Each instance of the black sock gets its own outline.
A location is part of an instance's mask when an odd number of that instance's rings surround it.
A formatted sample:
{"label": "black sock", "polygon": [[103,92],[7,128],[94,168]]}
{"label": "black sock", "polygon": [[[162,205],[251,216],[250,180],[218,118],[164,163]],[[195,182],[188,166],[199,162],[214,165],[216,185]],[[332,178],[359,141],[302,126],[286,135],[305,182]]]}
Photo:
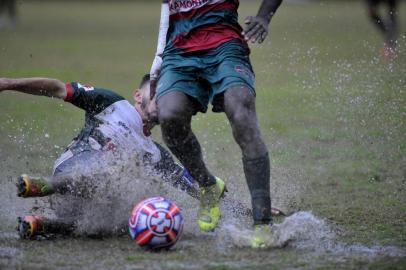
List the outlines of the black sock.
{"label": "black sock", "polygon": [[269,157],[267,152],[264,156],[257,158],[251,159],[243,157],[243,165],[247,183],[251,194],[251,198],[253,213],[254,225],[261,224],[267,224],[271,223],[271,210],[270,187],[270,162]]}
{"label": "black sock", "polygon": [[208,171],[204,163],[200,145],[196,138],[191,131],[184,140],[172,145],[166,144],[171,151],[188,170],[190,174],[199,184],[199,186],[204,187],[210,186],[216,183],[215,177]]}
{"label": "black sock", "polygon": [[57,219],[53,220],[49,219],[43,219],[42,228],[46,234],[47,233],[60,234],[66,235],[70,234],[74,231],[75,227],[74,222],[70,221],[65,221],[62,219]]}

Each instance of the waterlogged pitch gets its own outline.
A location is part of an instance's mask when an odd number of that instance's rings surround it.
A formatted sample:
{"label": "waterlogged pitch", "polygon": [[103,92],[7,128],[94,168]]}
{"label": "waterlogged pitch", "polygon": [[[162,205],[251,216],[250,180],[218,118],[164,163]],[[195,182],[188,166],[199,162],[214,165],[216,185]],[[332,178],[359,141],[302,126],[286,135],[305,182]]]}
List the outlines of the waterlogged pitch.
{"label": "waterlogged pitch", "polygon": [[[195,117],[193,127],[202,145],[208,166],[227,183],[229,191],[219,228],[213,233],[199,233],[195,220],[198,203],[181,192],[160,184],[157,179],[144,180],[138,167],[113,160],[107,179],[120,179],[113,182],[100,182],[94,198],[82,206],[86,214],[78,221],[75,236],[41,241],[21,241],[14,230],[17,216],[32,212],[52,216],[48,199],[22,199],[16,197],[14,182],[18,174],[51,175],[53,161],[83,126],[83,112],[69,104],[50,99],[7,92],[0,93],[0,268],[135,269],[294,269],[404,269],[406,265],[406,143],[405,139],[406,93],[406,4],[400,6],[399,57],[390,63],[380,58],[382,38],[368,21],[364,7],[359,1],[286,1],[273,19],[269,37],[263,45],[251,47],[252,61],[256,75],[257,109],[263,134],[270,149],[272,164],[272,191],[273,205],[292,215],[284,219],[276,219],[275,232],[280,243],[287,244],[284,248],[257,251],[247,248],[247,237],[250,233],[250,218],[230,211],[230,201],[237,201],[249,208],[249,197],[243,174],[239,150],[233,139],[225,116],[211,113]],[[155,49],[160,4],[153,1],[96,2],[68,1],[24,1],[19,4],[19,22],[16,29],[0,29],[0,77],[27,77],[36,76],[55,77],[65,81],[75,81],[113,89],[129,99],[141,78],[149,69]],[[184,226],[182,238],[169,252],[147,253],[132,242],[125,226],[133,203],[157,195],[173,199],[182,211]],[[260,1],[241,1],[240,20],[256,12]],[[103,240],[88,238],[83,235],[100,232],[109,234]],[[78,176],[98,170],[97,163],[86,172],[78,172]],[[160,131],[157,127],[152,134],[160,142]]]}

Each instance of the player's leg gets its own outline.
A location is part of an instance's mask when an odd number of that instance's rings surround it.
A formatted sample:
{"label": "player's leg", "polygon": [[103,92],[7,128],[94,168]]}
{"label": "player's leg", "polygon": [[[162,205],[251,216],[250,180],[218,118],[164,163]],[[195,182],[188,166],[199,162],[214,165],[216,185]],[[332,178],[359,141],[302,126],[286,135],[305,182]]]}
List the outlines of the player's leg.
{"label": "player's leg", "polygon": [[48,180],[41,177],[30,177],[26,175],[22,175],[19,179],[17,185],[20,197],[39,197],[49,195],[54,193],[63,194],[69,191],[73,196],[64,196],[52,197],[50,201],[51,207],[55,212],[57,218],[51,219],[34,215],[27,215],[18,219],[18,225],[17,229],[21,238],[30,239],[34,238],[38,235],[57,234],[70,234],[74,229],[74,222],[81,213],[81,204],[84,199],[80,197],[76,197],[72,188],[76,170],[81,166],[85,166],[91,162],[92,157],[96,156],[94,152],[90,151],[84,151],[74,156],[72,155],[63,156],[55,162],[55,168],[52,177]]}
{"label": "player's leg", "polygon": [[255,77],[253,73],[248,54],[249,54],[247,47],[238,40],[234,40],[226,43],[215,49],[215,54],[214,58],[210,60],[212,65],[217,63],[212,73],[207,75],[206,78],[213,86],[213,111],[224,111],[228,118],[232,129],[233,135],[242,152],[242,161],[247,184],[250,192],[252,205],[254,225],[262,227],[265,231],[270,231],[271,215],[270,184],[270,162],[267,148],[262,137],[259,127],[256,112],[254,83]]}
{"label": "player's leg", "polygon": [[1,17],[6,9],[7,4],[7,0],[0,0],[0,15]]}
{"label": "player's leg", "polygon": [[387,45],[391,47],[393,49],[395,49],[398,36],[398,32],[397,9],[397,0],[389,0],[388,3],[388,13],[387,32],[386,41]]}
{"label": "player's leg", "polygon": [[166,182],[170,184],[174,187],[186,192],[186,193],[195,198],[199,198],[200,196],[196,181],[191,176],[187,169],[175,162],[171,154],[164,147],[159,144],[155,142],[155,144],[160,151],[161,155],[161,159],[158,163],[153,166],[153,170]]}
{"label": "player's leg", "polygon": [[4,13],[6,6],[6,0],[0,0],[0,29],[4,28],[6,25],[6,20],[5,11]]}
{"label": "player's leg", "polygon": [[191,129],[191,119],[193,114],[195,114],[195,106],[189,98],[182,92],[174,91],[166,94],[158,100],[159,116],[163,138],[168,147],[179,160],[189,171],[192,177],[199,183],[201,196],[197,222],[201,230],[206,231],[214,230],[219,220],[220,214],[219,201],[225,189],[224,182],[220,179],[213,176],[208,170],[203,160],[200,144]]}
{"label": "player's leg", "polygon": [[78,152],[71,150],[67,150],[59,159],[55,161],[54,170],[51,182],[56,193],[63,194],[68,193],[73,195],[78,194],[78,196],[83,197],[87,191],[91,192],[90,184],[92,179],[91,179],[94,174],[90,168],[98,164],[102,167],[100,164],[105,163],[104,154],[106,153],[101,150],[95,150],[85,150]]}
{"label": "player's leg", "polygon": [[[17,195],[24,198],[35,197],[41,197],[50,195],[56,193],[62,194],[66,192],[68,185],[71,181],[72,176],[71,169],[73,168],[72,164],[75,163],[78,157],[71,157],[71,158],[64,160],[57,165],[54,171],[53,176],[48,178],[44,177],[35,177],[23,174],[17,178],[16,187],[17,185]],[[79,159],[82,161],[84,159]]]}
{"label": "player's leg", "polygon": [[17,196],[25,198],[34,197],[41,197],[50,195],[54,193],[55,191],[51,183],[47,178],[41,177],[35,177],[29,176],[26,174],[21,174],[17,179],[16,185],[17,189]]}
{"label": "player's leg", "polygon": [[387,28],[386,27],[385,23],[381,16],[379,14],[378,7],[379,1],[375,0],[366,0],[367,4],[368,15],[371,21],[382,33],[386,33]]}
{"label": "player's leg", "polygon": [[195,106],[189,98],[184,93],[177,91],[173,91],[164,95],[158,100],[159,116],[159,120],[161,127],[163,139],[170,150],[189,171],[192,177],[198,182],[200,186],[212,186],[215,182],[215,178],[208,170],[203,160],[200,144],[191,129],[191,123],[192,115],[196,112],[194,108]]}
{"label": "player's leg", "polygon": [[231,125],[234,138],[240,147],[243,155],[242,161],[247,184],[251,195],[252,211],[254,223],[255,234],[251,241],[251,245],[256,248],[272,244],[273,238],[270,230],[271,220],[270,176],[270,162],[267,148],[262,138],[259,127],[255,107],[255,98],[251,90],[245,86],[235,86],[227,90],[224,95],[224,108]]}
{"label": "player's leg", "polygon": [[71,185],[77,174],[77,170],[82,167],[85,168],[93,162],[97,162],[100,155],[100,151],[83,151],[75,155],[71,154],[69,149],[56,161],[53,176],[48,178],[42,177],[34,177],[24,174],[18,177],[16,185],[17,187],[17,195],[24,198],[31,197],[41,197],[50,195],[55,193],[64,194],[69,191],[75,193],[74,187],[81,189],[87,183],[83,182],[82,185]]}
{"label": "player's leg", "polygon": [[62,194],[66,193],[69,188],[69,184],[72,180],[72,175],[63,170],[63,173],[54,174],[53,176],[48,178],[44,177],[35,177],[24,174],[20,175],[17,179],[16,185],[17,187],[17,196],[25,198],[37,197],[41,197],[48,196],[55,193]]}
{"label": "player's leg", "polygon": [[6,3],[10,20],[12,27],[14,27],[16,25],[17,21],[17,10],[16,1],[14,0],[7,0],[7,3]]}
{"label": "player's leg", "polygon": [[[67,180],[62,181],[57,179],[58,175],[64,172],[68,172],[69,171],[69,167],[68,163],[75,159],[75,158],[71,151],[67,150],[55,161],[54,170],[53,176],[48,178],[44,177],[35,177],[23,174],[17,178],[16,187],[17,185],[17,195],[24,198],[33,197],[41,197],[45,196],[50,195],[56,192],[61,192],[67,184]],[[64,174],[68,176],[68,173]]]}
{"label": "player's leg", "polygon": [[270,180],[270,163],[267,148],[262,138],[259,127],[255,107],[255,98],[250,89],[245,86],[233,86],[224,93],[224,109],[231,125],[234,138],[242,150],[244,171],[249,189],[251,194],[253,211],[254,224],[269,224],[271,221]]}
{"label": "player's leg", "polygon": [[50,219],[43,217],[35,215],[26,215],[22,217],[18,217],[18,221],[17,230],[21,239],[35,239],[35,237],[41,235],[45,236],[49,234],[61,234],[66,235],[72,233],[74,229],[74,223],[70,221],[66,220],[58,219]]}

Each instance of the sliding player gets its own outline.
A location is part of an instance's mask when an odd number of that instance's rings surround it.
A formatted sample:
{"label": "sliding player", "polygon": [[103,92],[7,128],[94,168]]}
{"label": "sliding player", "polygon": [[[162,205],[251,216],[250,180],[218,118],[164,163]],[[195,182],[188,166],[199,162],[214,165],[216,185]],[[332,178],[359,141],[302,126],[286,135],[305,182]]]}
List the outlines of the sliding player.
{"label": "sliding player", "polygon": [[[34,95],[40,95],[62,99],[86,111],[84,127],[60,157],[55,162],[53,176],[48,180],[42,177],[36,178],[25,175],[20,176],[17,183],[18,195],[25,198],[46,196],[54,193],[63,194],[67,193],[76,195],[83,198],[83,194],[77,195],[84,190],[76,190],[74,183],[75,171],[81,171],[92,165],[91,163],[101,163],[105,161],[103,157],[110,154],[118,158],[124,153],[135,155],[142,165],[150,169],[154,173],[161,176],[163,180],[185,191],[195,198],[199,197],[198,191],[187,171],[174,162],[168,151],[153,141],[149,136],[153,123],[145,120],[145,112],[149,111],[149,115],[156,113],[155,103],[149,103],[149,75],[145,75],[139,87],[134,93],[134,106],[119,95],[111,91],[82,84],[76,82],[65,84],[58,80],[43,78],[30,78],[18,79],[0,78],[0,91],[11,90]],[[31,238],[40,233],[65,233],[72,231],[75,219],[80,213],[80,206],[75,208],[72,204],[73,216],[62,215],[56,220],[51,220],[36,216],[28,215],[19,219],[19,233],[22,238]]]}

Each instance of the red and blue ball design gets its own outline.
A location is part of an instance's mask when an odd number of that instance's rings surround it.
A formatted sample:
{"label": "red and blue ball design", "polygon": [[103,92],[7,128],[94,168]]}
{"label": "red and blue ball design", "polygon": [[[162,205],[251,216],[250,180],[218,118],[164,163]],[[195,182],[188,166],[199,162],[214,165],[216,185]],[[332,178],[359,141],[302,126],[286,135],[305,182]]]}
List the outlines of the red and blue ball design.
{"label": "red and blue ball design", "polygon": [[176,243],[181,235],[183,227],[183,218],[179,209],[172,201],[162,197],[154,197],[143,200],[133,207],[129,221],[129,229],[131,237],[138,245],[148,250],[168,249]]}

